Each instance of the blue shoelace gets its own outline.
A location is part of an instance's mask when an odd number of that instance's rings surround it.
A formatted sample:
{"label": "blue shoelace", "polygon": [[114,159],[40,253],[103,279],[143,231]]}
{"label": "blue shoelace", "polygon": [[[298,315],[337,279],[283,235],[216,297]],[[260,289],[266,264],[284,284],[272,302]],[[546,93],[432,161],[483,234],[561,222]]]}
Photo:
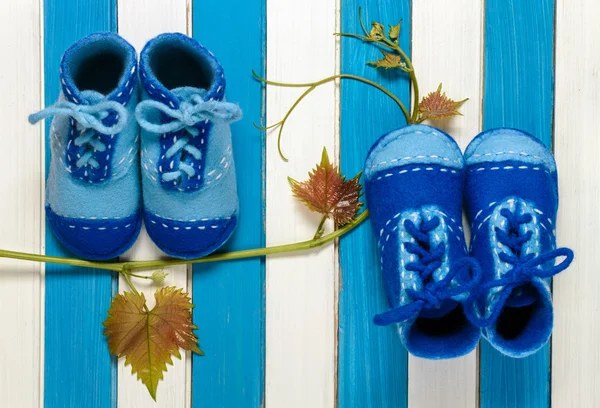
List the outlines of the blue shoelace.
{"label": "blue shoelace", "polygon": [[[181,102],[179,109],[172,109],[160,102],[152,100],[147,100],[139,103],[136,109],[136,117],[140,126],[147,131],[161,135],[166,133],[177,132],[183,129],[193,138],[198,136],[199,132],[195,125],[204,120],[209,120],[214,122],[231,123],[241,119],[242,114],[240,108],[236,104],[218,101],[204,101],[201,95],[193,95],[186,101]],[[168,160],[185,151],[197,160],[201,160],[201,153],[190,141],[189,137],[185,136],[177,139],[175,143],[166,151],[165,156]],[[178,168],[174,168],[162,174],[162,180],[168,182],[180,179],[184,174],[190,178],[194,176],[196,172],[192,166],[180,161]],[[161,117],[153,114],[157,111],[172,120],[166,123],[153,123],[151,117]]]}
{"label": "blue shoelace", "polygon": [[[100,134],[107,135],[112,135],[120,133],[126,126],[128,118],[128,112],[122,105],[114,101],[104,100],[94,104],[77,104],[67,101],[60,101],[50,106],[39,112],[30,115],[28,119],[31,124],[35,124],[41,120],[58,115],[64,115],[73,118],[78,124],[82,131],[79,136],[74,139],[74,144],[79,147],[85,146],[84,153],[77,159],[76,166],[80,168],[87,165],[94,168],[100,167],[94,156],[95,152],[102,152],[106,150],[106,146],[100,138]],[[103,120],[107,118],[112,110],[115,114],[115,123],[110,126],[103,125]],[[81,94],[86,95],[86,90]]]}
{"label": "blue shoelace", "polygon": [[[510,264],[512,268],[500,278],[481,285],[473,292],[467,301],[465,311],[471,322],[480,327],[486,327],[492,325],[498,318],[504,306],[511,295],[513,290],[530,282],[535,278],[549,278],[565,270],[572,262],[574,255],[572,250],[567,248],[560,248],[538,255],[531,253],[526,255],[522,254],[524,244],[532,238],[532,230],[522,235],[520,231],[520,225],[530,223],[533,215],[527,213],[520,215],[514,213],[507,209],[502,209],[500,213],[508,221],[508,233],[495,226],[495,231],[498,242],[510,249],[510,254],[505,252],[499,253],[499,259],[503,262]],[[500,288],[497,299],[489,310],[489,315],[477,309],[479,303],[485,304],[489,293],[493,288]],[[547,269],[537,268],[551,261],[555,264],[558,257],[565,257],[563,261]]]}
{"label": "blue shoelace", "polygon": [[[404,226],[409,234],[415,238],[416,243],[404,242],[405,249],[419,258],[417,262],[412,262],[405,265],[406,270],[417,272],[423,284],[423,288],[417,291],[410,288],[405,289],[406,293],[413,301],[386,312],[375,316],[374,323],[378,325],[386,325],[403,322],[416,316],[425,308],[430,309],[440,308],[444,301],[450,300],[455,296],[472,291],[481,280],[481,271],[479,265],[474,259],[467,257],[461,259],[454,264],[446,276],[437,282],[433,280],[432,274],[442,265],[442,258],[447,247],[443,242],[432,248],[431,246],[429,232],[439,226],[440,222],[439,217],[435,217],[430,220],[421,222],[419,228],[410,220],[404,220]],[[469,278],[458,282],[453,288],[451,284],[454,278],[467,276],[467,272],[471,272]]]}

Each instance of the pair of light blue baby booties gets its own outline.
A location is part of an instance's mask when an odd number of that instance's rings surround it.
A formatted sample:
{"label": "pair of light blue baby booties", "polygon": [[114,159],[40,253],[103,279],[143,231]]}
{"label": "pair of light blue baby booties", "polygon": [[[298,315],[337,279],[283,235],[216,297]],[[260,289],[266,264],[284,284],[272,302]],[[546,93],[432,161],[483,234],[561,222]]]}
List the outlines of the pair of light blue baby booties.
{"label": "pair of light blue baby booties", "polygon": [[241,109],[236,105],[225,101],[226,82],[223,69],[213,54],[193,39],[178,33],[163,34],[149,41],[140,54],[139,68],[136,51],[128,42],[115,33],[95,33],[75,43],[65,52],[60,65],[61,94],[57,103],[29,117],[31,124],[54,115],[50,131],[52,157],[46,187],[46,214],[50,227],[60,242],[79,257],[92,260],[107,260],[119,256],[132,246],[139,234],[143,218],[148,234],[161,250],[171,256],[186,259],[201,257],[215,250],[229,238],[237,223],[238,203],[230,124],[241,118]]}

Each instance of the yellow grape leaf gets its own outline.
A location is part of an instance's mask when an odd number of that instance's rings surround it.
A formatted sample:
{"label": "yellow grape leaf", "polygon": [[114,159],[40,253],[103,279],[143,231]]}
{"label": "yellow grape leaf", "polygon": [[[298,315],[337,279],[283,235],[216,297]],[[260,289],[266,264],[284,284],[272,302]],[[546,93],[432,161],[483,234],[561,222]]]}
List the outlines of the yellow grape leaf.
{"label": "yellow grape leaf", "polygon": [[406,68],[405,63],[401,61],[400,55],[390,53],[380,50],[383,55],[383,58],[377,61],[366,63],[369,65],[378,68],[386,68],[384,69],[398,68],[402,69]]}
{"label": "yellow grape leaf", "polygon": [[156,305],[152,310],[147,310],[144,295],[126,292],[116,295],[108,312],[108,317],[103,324],[105,326],[104,335],[108,337],[108,345],[111,353],[119,357],[126,356],[125,365],[132,364],[132,375],[137,373],[137,377],[146,386],[152,398],[156,401],[156,392],[159,381],[163,379],[163,372],[167,371],[166,363],[173,365],[171,355],[181,359],[179,348],[203,355],[197,344],[198,340],[193,331],[197,327],[192,324],[191,309],[194,307],[188,294],[174,287],[159,288],[155,293]]}
{"label": "yellow grape leaf", "polygon": [[391,26],[389,32],[389,36],[390,40],[395,41],[397,44],[400,34],[401,22],[394,26]]}
{"label": "yellow grape leaf", "polygon": [[372,26],[368,36],[368,38],[375,41],[378,40],[385,38],[384,30],[385,30],[384,26],[381,24],[377,22],[371,22]]}
{"label": "yellow grape leaf", "polygon": [[455,101],[447,97],[446,94],[441,92],[442,88],[442,84],[440,84],[437,90],[428,94],[427,96],[423,98],[419,106],[420,122],[427,119],[436,120],[459,115],[463,116],[458,110],[468,99],[468,98],[461,101]]}
{"label": "yellow grape leaf", "polygon": [[361,193],[361,186],[358,181],[360,177],[360,173],[353,179],[347,180],[340,175],[339,168],[330,163],[326,149],[324,147],[321,161],[312,172],[309,172],[309,179],[303,182],[299,182],[291,178],[288,178],[290,182],[294,196],[304,203],[310,210],[333,218],[337,227],[344,225],[356,217],[356,215],[362,204],[359,200]]}

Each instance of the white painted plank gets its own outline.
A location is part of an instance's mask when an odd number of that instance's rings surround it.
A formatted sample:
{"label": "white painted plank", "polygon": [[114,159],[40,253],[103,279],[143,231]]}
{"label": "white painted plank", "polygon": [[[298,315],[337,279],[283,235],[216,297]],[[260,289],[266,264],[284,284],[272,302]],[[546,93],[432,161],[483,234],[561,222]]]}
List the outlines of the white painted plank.
{"label": "white painted plank", "polygon": [[[39,0],[11,0],[0,2],[0,49],[6,57],[5,62],[0,65],[0,93],[4,102],[0,111],[0,122],[3,126],[0,141],[5,154],[0,162],[0,191],[4,198],[0,203],[0,248],[28,252],[41,253],[43,244],[43,197],[42,193],[44,164],[43,150],[44,126],[30,126],[27,121],[27,115],[42,108],[42,89],[43,74],[41,62],[42,50],[41,5]],[[43,371],[41,363],[43,315],[41,264],[18,261],[0,260],[0,267],[0,359],[0,393],[2,406],[27,408],[40,406],[42,397],[41,376]]]}
{"label": "white painted plank", "polygon": [[[119,33],[133,45],[139,53],[147,41],[159,34],[166,32],[180,32],[191,35],[191,20],[190,1],[182,0],[118,0],[118,23]],[[118,408],[143,408],[154,407],[159,408],[186,407],[191,405],[190,391],[191,381],[187,372],[191,366],[191,356],[187,352],[182,360],[174,359],[174,366],[168,366],[168,371],[164,376],[164,380],[159,383],[157,394],[157,402],[153,401],[144,385],[132,375],[130,366],[124,367],[124,359],[119,360],[118,375]],[[144,229],[134,247],[123,257],[132,260],[156,259],[165,255],[154,245]],[[191,293],[191,285],[188,287],[187,274],[187,266],[164,268],[168,275],[164,285],[185,288]],[[136,280],[136,287],[142,288],[147,300],[153,306],[156,287],[146,281]],[[120,291],[128,290],[124,281],[120,280],[119,285]]]}
{"label": "white painted plank", "polygon": [[[333,244],[314,252],[268,258],[266,264],[266,358],[265,401],[267,407],[334,407],[336,321],[335,317],[336,251]],[[266,245],[288,243],[312,238],[319,222],[319,216],[311,213],[292,197],[287,176],[304,181],[308,172],[320,159],[323,146],[327,147],[332,159],[336,157],[337,131],[336,89],[332,83],[315,90],[294,112],[284,131],[283,148],[291,160],[285,164],[277,154],[276,131],[267,134],[266,213]],[[334,74],[336,69],[336,41],[333,34],[336,28],[336,0],[304,0],[301,5],[294,0],[267,0],[267,72],[270,79],[293,82],[314,81]],[[267,124],[279,121],[303,90],[290,88],[267,87]]]}
{"label": "white painted plank", "polygon": [[557,230],[558,245],[570,247],[575,251],[575,261],[569,269],[554,279],[555,326],[552,341],[552,406],[564,408],[575,407],[600,407],[600,391],[598,387],[598,376],[600,372],[600,321],[597,316],[600,306],[600,274],[598,268],[600,264],[600,236],[597,232],[600,228],[600,160],[600,141],[598,137],[600,126],[600,56],[598,42],[600,35],[600,4],[595,0],[581,0],[576,2],[559,0],[556,6],[556,69],[554,150],[559,170],[559,183],[560,201]]}
{"label": "white painted plank", "polygon": [[[413,60],[422,96],[437,89],[439,83],[443,81],[443,90],[451,97],[458,99],[469,98],[468,102],[461,108],[462,116],[430,124],[447,132],[455,138],[463,151],[472,138],[481,131],[482,65],[482,12],[482,2],[470,0],[457,0],[450,2],[443,0],[413,1],[412,30],[412,50]],[[409,367],[408,402],[410,407],[427,408],[437,408],[441,406],[471,408],[477,407],[478,395],[477,351],[473,351],[469,355],[456,359],[441,361],[431,361],[409,356]],[[448,26],[457,28],[448,30]]]}

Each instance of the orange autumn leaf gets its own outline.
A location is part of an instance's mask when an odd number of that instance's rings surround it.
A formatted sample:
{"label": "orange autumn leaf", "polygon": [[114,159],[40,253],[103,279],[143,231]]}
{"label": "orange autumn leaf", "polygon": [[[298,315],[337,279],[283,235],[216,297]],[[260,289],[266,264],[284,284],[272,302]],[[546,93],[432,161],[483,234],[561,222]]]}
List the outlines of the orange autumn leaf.
{"label": "orange autumn leaf", "polygon": [[428,94],[426,97],[424,97],[419,105],[419,121],[423,121],[427,119],[436,120],[459,115],[463,116],[458,110],[468,99],[468,98],[461,101],[455,101],[447,97],[446,94],[441,92],[442,88],[442,84],[440,84],[437,90]]}
{"label": "orange autumn leaf", "polygon": [[104,335],[108,337],[108,345],[111,353],[119,357],[126,356],[125,365],[132,364],[132,374],[137,374],[137,378],[145,384],[152,398],[156,401],[156,392],[159,381],[163,379],[163,372],[167,371],[167,363],[172,365],[172,356],[182,359],[178,348],[203,354],[197,345],[198,340],[193,331],[197,327],[192,324],[191,309],[194,307],[188,294],[174,287],[165,287],[157,290],[155,294],[156,304],[152,311],[146,308],[144,294],[125,293],[116,295],[108,312],[108,317],[103,324],[105,328]]}
{"label": "orange autumn leaf", "polygon": [[360,174],[352,179],[348,180],[340,175],[339,167],[334,166],[330,161],[326,150],[324,147],[321,161],[312,172],[309,172],[309,179],[303,182],[299,182],[291,178],[288,178],[290,182],[294,196],[304,203],[310,210],[327,216],[332,217],[337,227],[342,226],[355,218],[358,211],[362,205],[359,199],[361,195],[361,186],[359,182]]}

